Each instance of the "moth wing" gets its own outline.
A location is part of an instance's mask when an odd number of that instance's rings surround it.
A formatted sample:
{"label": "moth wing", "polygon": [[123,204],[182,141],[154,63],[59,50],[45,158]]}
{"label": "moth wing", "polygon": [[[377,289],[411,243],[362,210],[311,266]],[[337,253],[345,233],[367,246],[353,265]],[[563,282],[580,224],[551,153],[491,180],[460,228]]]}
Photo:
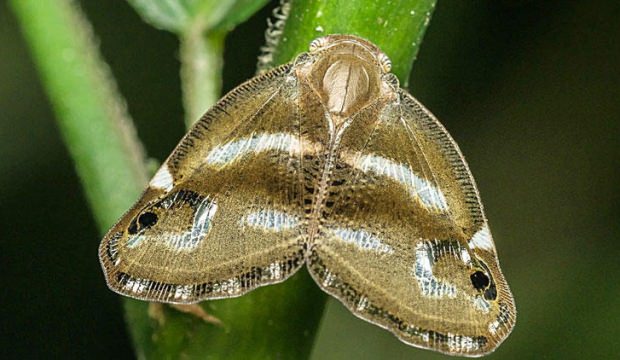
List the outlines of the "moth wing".
{"label": "moth wing", "polygon": [[233,90],[208,111],[183,139],[154,177],[140,199],[105,236],[100,246],[99,255],[109,287],[118,293],[140,299],[176,303],[192,303],[207,299],[239,296],[259,286],[283,281],[303,265],[304,247],[301,225],[303,219],[299,175],[299,157],[304,153],[304,145],[299,134],[298,110],[294,100],[297,88],[294,81],[290,81],[290,65],[286,65],[253,79]]}
{"label": "moth wing", "polygon": [[[511,294],[501,273],[475,185],[467,166],[457,146],[440,123],[414,99],[404,91],[399,91],[397,100],[385,106],[371,107],[357,115],[343,139],[339,162],[332,175],[333,186],[329,191],[332,196],[325,204],[332,204],[323,224],[321,234],[309,250],[308,266],[313,277],[324,290],[337,298],[357,316],[388,329],[406,343],[451,354],[478,356],[491,351],[507,336],[513,326],[515,310]],[[475,288],[471,275],[480,270],[491,279],[485,288]]]}

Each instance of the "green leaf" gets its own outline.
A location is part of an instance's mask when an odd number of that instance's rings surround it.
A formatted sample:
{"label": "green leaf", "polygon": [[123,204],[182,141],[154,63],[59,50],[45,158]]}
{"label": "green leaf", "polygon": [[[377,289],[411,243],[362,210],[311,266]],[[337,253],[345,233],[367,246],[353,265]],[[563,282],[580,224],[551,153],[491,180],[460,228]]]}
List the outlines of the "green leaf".
{"label": "green leaf", "polygon": [[245,21],[266,4],[270,0],[238,0],[234,1],[222,1],[225,2],[232,3],[230,7],[228,7],[225,16],[222,16],[219,21],[214,24],[213,29],[216,31],[223,30],[230,31],[239,24]]}
{"label": "green leaf", "polygon": [[157,28],[167,30],[179,34],[187,31],[198,22],[204,32],[219,31],[228,31],[244,21],[266,4],[268,0],[128,0],[145,21]]}

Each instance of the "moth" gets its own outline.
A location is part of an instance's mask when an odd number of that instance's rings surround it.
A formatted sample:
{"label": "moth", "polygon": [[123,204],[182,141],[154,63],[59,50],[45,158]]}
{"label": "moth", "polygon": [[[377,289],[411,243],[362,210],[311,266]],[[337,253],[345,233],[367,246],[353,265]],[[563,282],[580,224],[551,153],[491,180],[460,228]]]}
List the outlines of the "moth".
{"label": "moth", "polygon": [[226,95],[197,122],[157,172],[136,204],[107,232],[100,246],[99,255],[108,286],[117,293],[142,300],[182,304],[239,296],[261,286],[282,282],[305,265],[319,287],[342,302],[355,315],[390,331],[406,344],[454,355],[479,356],[493,351],[510,333],[517,317],[513,297],[499,267],[497,254],[474,180],[458,147],[438,120],[403,88],[390,70],[390,59],[369,41],[350,35],[331,35],[313,40],[308,53],[301,53],[294,61],[249,80]]}

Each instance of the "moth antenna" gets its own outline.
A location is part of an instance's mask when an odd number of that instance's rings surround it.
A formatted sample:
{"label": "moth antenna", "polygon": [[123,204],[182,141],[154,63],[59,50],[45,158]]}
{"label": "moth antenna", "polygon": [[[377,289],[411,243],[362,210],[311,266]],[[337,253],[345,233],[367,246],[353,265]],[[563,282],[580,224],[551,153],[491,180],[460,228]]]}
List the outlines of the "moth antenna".
{"label": "moth antenna", "polygon": [[273,62],[273,54],[280,41],[282,35],[283,29],[290,12],[290,0],[280,0],[280,5],[275,8],[272,13],[272,17],[267,18],[267,28],[265,31],[265,45],[260,48],[260,55],[258,56],[257,69],[257,74],[262,74],[274,67]]}

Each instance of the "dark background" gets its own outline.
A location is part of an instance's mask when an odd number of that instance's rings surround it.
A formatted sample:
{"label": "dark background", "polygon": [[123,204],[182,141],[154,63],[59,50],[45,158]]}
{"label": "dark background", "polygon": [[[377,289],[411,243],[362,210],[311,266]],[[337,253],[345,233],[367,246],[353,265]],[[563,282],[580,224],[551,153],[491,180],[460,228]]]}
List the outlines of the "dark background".
{"label": "dark background", "polygon": [[[619,224],[620,46],[620,6],[617,1],[470,1],[440,0],[414,69],[410,91],[441,119],[463,150],[475,175],[498,248],[503,269],[515,295],[519,315],[514,332],[490,359],[579,359],[618,358],[620,351],[620,228]],[[60,139],[49,104],[16,23],[5,2],[0,4],[0,358],[130,358],[134,356],[125,332],[119,298],[105,287],[96,254],[100,238],[67,153]],[[123,1],[82,0],[82,5],[101,41],[101,51],[111,67],[150,155],[161,160],[169,153],[183,133],[181,98],[178,71],[178,45],[174,35],[151,28]],[[355,318],[334,300],[329,302],[312,359],[439,359],[443,356],[407,347],[385,331]],[[252,75],[270,5],[233,33],[226,44],[225,91]]]}

